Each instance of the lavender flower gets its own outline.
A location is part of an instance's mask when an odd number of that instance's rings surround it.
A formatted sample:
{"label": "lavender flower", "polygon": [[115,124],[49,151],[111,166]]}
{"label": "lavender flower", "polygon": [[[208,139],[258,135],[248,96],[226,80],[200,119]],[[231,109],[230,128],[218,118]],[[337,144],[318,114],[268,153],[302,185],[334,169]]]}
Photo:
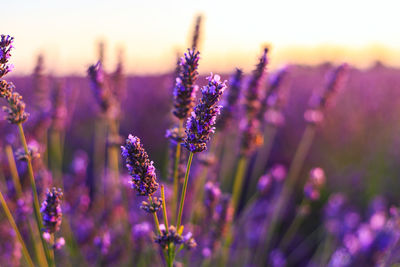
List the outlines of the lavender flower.
{"label": "lavender flower", "polygon": [[96,65],[91,65],[88,69],[88,75],[91,83],[91,87],[100,106],[103,112],[114,119],[118,114],[118,112],[115,105],[115,101],[106,83],[105,78],[105,74],[100,60]]}
{"label": "lavender flower", "polygon": [[242,156],[251,154],[254,150],[254,149],[262,144],[262,139],[260,131],[260,122],[258,116],[260,112],[261,107],[260,90],[260,86],[261,80],[264,74],[266,66],[268,62],[267,56],[268,48],[265,48],[263,54],[260,59],[258,64],[253,72],[253,74],[245,94],[245,99],[246,119],[244,123],[242,128],[241,147],[240,152]]}
{"label": "lavender flower", "polygon": [[204,203],[208,210],[213,210],[219,201],[219,199],[221,195],[221,191],[219,187],[213,183],[211,182],[207,182],[204,187]]}
{"label": "lavender flower", "polygon": [[186,131],[187,136],[185,140],[184,145],[188,150],[194,153],[203,151],[207,149],[206,142],[210,139],[210,135],[214,130],[214,125],[221,106],[216,105],[220,99],[222,94],[226,88],[225,82],[220,82],[220,76],[211,74],[208,78],[208,84],[202,88],[202,97],[199,103],[195,108],[187,122]]}
{"label": "lavender flower", "polygon": [[198,47],[198,43],[200,38],[200,32],[202,20],[202,16],[200,15],[199,14],[196,18],[196,22],[193,34],[192,44],[192,48],[194,49]]}
{"label": "lavender flower", "polygon": [[155,242],[159,244],[162,247],[160,248],[166,249],[169,244],[172,243],[176,245],[177,246],[181,245],[184,241],[181,235],[179,235],[175,227],[171,225],[168,230],[168,232],[165,228],[165,225],[162,224],[160,225],[161,235],[159,235],[155,238]]}
{"label": "lavender flower", "polygon": [[268,54],[268,48],[265,48],[263,54],[260,58],[255,70],[253,72],[252,76],[245,94],[246,101],[245,102],[245,107],[248,117],[251,118],[257,115],[261,106],[260,91],[260,84],[265,72],[265,69],[268,63],[267,52]]}
{"label": "lavender flower", "polygon": [[326,87],[322,94],[318,96],[314,95],[312,99],[311,98],[310,108],[304,113],[304,117],[307,122],[313,124],[317,124],[321,122],[324,118],[323,111],[326,107],[328,102],[337,91],[339,91],[344,84],[347,78],[348,70],[349,68],[347,64],[342,64],[333,71]]}
{"label": "lavender flower", "polygon": [[1,35],[0,44],[0,78],[1,78],[12,70],[13,66],[9,64],[8,63],[9,59],[11,56],[10,52],[13,47],[12,42],[13,44],[14,38],[8,35]]}
{"label": "lavender flower", "polygon": [[129,172],[132,177],[131,183],[133,188],[138,191],[138,195],[145,196],[151,196],[157,190],[159,185],[156,180],[155,169],[151,160],[150,162],[147,152],[143,148],[138,137],[129,135],[127,140],[125,146],[121,146],[122,156],[126,162],[126,166]]}
{"label": "lavender flower", "polygon": [[44,231],[47,233],[52,234],[59,230],[61,224],[62,216],[61,203],[63,195],[61,189],[52,188],[51,190],[47,189],[46,198],[42,203],[41,210],[40,209],[43,219]]}
{"label": "lavender flower", "polygon": [[223,104],[224,108],[222,110],[218,120],[217,121],[217,128],[222,131],[229,123],[233,118],[236,105],[239,99],[241,87],[241,83],[243,76],[243,71],[240,69],[236,69],[235,73],[232,77],[229,83],[229,89]]}
{"label": "lavender flower", "polygon": [[39,144],[35,141],[36,142],[31,142],[28,146],[28,156],[25,152],[24,148],[20,148],[15,152],[15,156],[17,160],[23,161],[27,161],[28,159],[32,160],[40,157],[39,148]]}
{"label": "lavender flower", "polygon": [[13,91],[16,87],[11,83],[9,83],[3,80],[0,84],[0,97],[4,98],[8,101],[8,106],[4,106],[3,109],[7,114],[5,118],[11,123],[16,124],[25,122],[28,118],[29,114],[25,112],[25,104],[23,100],[22,101],[22,96],[18,93]]}
{"label": "lavender flower", "polygon": [[187,234],[183,236],[183,243],[185,248],[189,250],[193,249],[197,247],[197,244],[191,232],[188,232]]}
{"label": "lavender flower", "polygon": [[278,71],[272,79],[268,88],[268,90],[262,102],[259,117],[260,120],[265,120],[268,124],[278,126],[284,123],[284,119],[283,115],[281,111],[283,102],[282,98],[282,92],[287,83],[287,79],[289,71],[288,72],[288,67],[284,67]]}
{"label": "lavender flower", "polygon": [[37,58],[36,66],[35,66],[33,74],[33,88],[35,99],[34,104],[36,108],[40,113],[47,112],[49,109],[51,105],[49,98],[49,89],[46,83],[46,78],[44,74],[44,59],[43,55],[40,54]]}
{"label": "lavender flower", "polygon": [[188,52],[184,54],[184,57],[182,58],[180,63],[181,67],[179,76],[177,76],[173,94],[174,96],[174,108],[173,113],[176,117],[180,119],[184,119],[188,117],[192,110],[194,105],[194,101],[196,92],[196,88],[194,84],[197,79],[198,75],[197,71],[199,58],[200,53],[194,49],[188,49]]}
{"label": "lavender flower", "polygon": [[151,204],[145,201],[143,201],[140,207],[143,210],[149,213],[154,213],[161,209],[162,204],[162,200],[156,197],[154,197],[153,196]]}
{"label": "lavender flower", "polygon": [[64,84],[60,81],[56,81],[52,89],[52,106],[51,108],[52,128],[61,131],[65,128],[66,124],[67,116],[67,110],[65,98],[65,89]]}

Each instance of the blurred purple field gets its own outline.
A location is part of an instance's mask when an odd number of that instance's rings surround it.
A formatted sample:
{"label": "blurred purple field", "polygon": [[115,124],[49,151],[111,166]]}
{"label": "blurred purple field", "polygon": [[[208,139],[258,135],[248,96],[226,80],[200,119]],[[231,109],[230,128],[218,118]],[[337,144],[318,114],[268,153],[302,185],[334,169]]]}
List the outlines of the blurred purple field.
{"label": "blurred purple field", "polygon": [[400,149],[400,69],[389,67],[379,62],[367,69],[358,69],[348,64],[336,65],[328,62],[316,66],[292,65],[276,70],[270,70],[268,64],[270,51],[265,47],[252,72],[243,73],[232,65],[232,73],[201,75],[196,71],[202,58],[196,53],[201,17],[198,18],[191,46],[170,73],[150,76],[126,75],[121,57],[116,68],[102,66],[102,57],[81,76],[50,76],[44,71],[45,65],[40,57],[32,75],[22,76],[8,74],[12,39],[3,35],[0,44],[0,91],[5,118],[0,125],[0,266],[274,266],[399,266],[400,260],[399,164]]}

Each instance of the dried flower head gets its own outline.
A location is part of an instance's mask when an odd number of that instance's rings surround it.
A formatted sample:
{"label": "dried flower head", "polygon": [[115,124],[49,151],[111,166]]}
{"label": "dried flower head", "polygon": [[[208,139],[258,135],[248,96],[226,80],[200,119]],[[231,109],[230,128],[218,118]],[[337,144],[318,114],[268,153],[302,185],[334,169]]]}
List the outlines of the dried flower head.
{"label": "dried flower head", "polygon": [[195,82],[198,76],[198,71],[197,71],[200,53],[194,49],[188,49],[188,51],[181,60],[180,65],[180,71],[179,75],[176,79],[176,81],[173,93],[174,99],[174,108],[173,113],[176,117],[180,119],[184,119],[188,117],[192,110],[194,105],[194,101],[196,93],[196,89]]}
{"label": "dried flower head", "polygon": [[149,213],[154,213],[161,209],[162,205],[162,200],[156,197],[153,197],[152,200],[153,201],[149,203],[145,201],[142,202],[140,206],[141,209]]}
{"label": "dried flower head", "polygon": [[210,134],[215,130],[214,126],[221,107],[217,105],[226,87],[225,82],[220,82],[220,75],[212,75],[208,77],[208,84],[202,88],[202,98],[195,108],[191,115],[188,119],[186,127],[186,134],[187,134],[184,145],[188,150],[194,153],[203,151],[207,149],[206,143],[210,138]]}
{"label": "dried flower head", "polygon": [[154,166],[152,161],[150,161],[147,153],[143,148],[139,138],[133,135],[129,135],[127,140],[125,146],[121,146],[122,153],[122,157],[124,158],[129,172],[132,177],[131,183],[133,188],[138,191],[138,195],[145,196],[151,196],[157,190],[159,185],[156,180],[156,175]]}
{"label": "dried flower head", "polygon": [[43,218],[44,232],[52,234],[59,230],[61,224],[62,218],[61,202],[62,200],[63,194],[61,189],[52,188],[51,190],[48,189],[46,193],[46,199],[42,203],[41,210],[42,218]]}

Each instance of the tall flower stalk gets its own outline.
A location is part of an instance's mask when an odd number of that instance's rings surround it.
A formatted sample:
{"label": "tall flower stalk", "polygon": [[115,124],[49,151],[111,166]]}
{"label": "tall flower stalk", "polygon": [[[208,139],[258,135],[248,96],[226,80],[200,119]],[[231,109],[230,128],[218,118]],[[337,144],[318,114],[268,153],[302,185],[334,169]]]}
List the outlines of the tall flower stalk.
{"label": "tall flower stalk", "polygon": [[183,133],[183,124],[193,110],[197,87],[195,83],[198,77],[198,70],[197,72],[200,57],[200,53],[195,48],[189,49],[180,60],[178,74],[173,92],[173,102],[174,108],[172,113],[179,120],[177,129],[176,138],[171,138],[171,142],[176,143],[175,150],[175,155],[173,173],[173,195],[172,202],[173,210],[175,210],[177,203],[179,187],[179,165],[181,158],[181,144]]}
{"label": "tall flower stalk", "polygon": [[[48,248],[43,236],[43,224],[40,209],[39,202],[31,158],[26,140],[22,124],[28,119],[29,114],[25,112],[25,105],[20,94],[14,91],[16,86],[4,80],[0,80],[0,97],[5,99],[9,104],[2,109],[7,113],[6,118],[10,123],[17,125],[19,132],[20,140],[23,146],[26,157],[28,173],[33,197],[33,203],[34,211],[37,227],[45,253],[48,265],[51,266],[55,265],[52,259]],[[1,35],[0,48],[0,79],[12,70],[11,66],[8,62],[10,57],[10,53],[13,41],[13,37]]]}
{"label": "tall flower stalk", "polygon": [[333,71],[327,85],[320,96],[314,96],[310,105],[310,109],[307,110],[304,115],[307,125],[290,166],[287,178],[283,187],[282,192],[273,211],[267,233],[264,243],[264,247],[268,249],[274,233],[276,225],[281,219],[282,213],[288,201],[290,196],[294,190],[297,182],[297,179],[314,138],[318,124],[319,124],[323,121],[324,111],[329,100],[331,100],[332,96],[340,90],[346,80],[348,71],[348,64],[342,64]]}
{"label": "tall flower stalk", "polygon": [[191,117],[189,117],[186,126],[186,137],[184,143],[184,147],[190,151],[185,177],[182,191],[177,220],[177,228],[179,229],[181,222],[187,187],[190,169],[194,153],[202,152],[207,149],[207,143],[210,138],[210,134],[214,132],[215,128],[214,127],[216,121],[217,115],[219,115],[221,107],[218,104],[224,91],[226,88],[225,82],[220,82],[220,76],[211,74],[208,78],[208,84],[201,89],[202,97],[192,113]]}

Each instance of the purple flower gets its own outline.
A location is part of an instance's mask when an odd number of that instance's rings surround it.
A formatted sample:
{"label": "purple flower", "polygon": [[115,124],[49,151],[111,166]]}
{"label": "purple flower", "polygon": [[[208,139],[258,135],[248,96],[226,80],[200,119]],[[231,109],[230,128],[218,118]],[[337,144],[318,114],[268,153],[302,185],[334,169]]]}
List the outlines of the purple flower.
{"label": "purple flower", "polygon": [[129,135],[127,140],[125,146],[121,146],[122,156],[125,160],[127,168],[132,178],[131,183],[133,188],[138,191],[138,195],[145,196],[151,196],[157,190],[159,185],[156,180],[156,175],[154,166],[152,161],[150,161],[147,153],[143,148],[138,137],[131,135]]}
{"label": "purple flower", "polygon": [[305,112],[304,117],[307,122],[313,124],[317,124],[323,121],[324,116],[323,111],[326,107],[329,100],[333,98],[331,97],[340,90],[343,86],[347,78],[349,66],[345,63],[336,68],[331,75],[327,85],[321,95],[315,95],[311,98],[310,103],[310,108]]}
{"label": "purple flower", "polygon": [[43,218],[44,232],[52,234],[59,230],[61,224],[62,218],[61,202],[63,195],[61,189],[52,188],[51,190],[48,189],[46,193],[46,199],[42,203],[41,210],[40,210]]}
{"label": "purple flower", "polygon": [[218,114],[219,114],[221,106],[216,105],[220,99],[222,94],[226,88],[225,82],[220,82],[220,76],[211,74],[208,78],[208,84],[202,88],[202,97],[199,103],[195,108],[191,115],[188,119],[186,127],[186,134],[187,134],[184,145],[187,149],[194,153],[203,151],[207,149],[206,142],[210,139],[210,135],[214,130],[214,126]]}
{"label": "purple flower", "polygon": [[14,38],[8,35],[1,35],[0,44],[0,78],[1,78],[8,73],[13,69],[13,65],[8,64],[8,62],[11,56],[10,52],[13,47],[12,44],[14,40]]}
{"label": "purple flower", "polygon": [[260,131],[260,127],[259,114],[261,110],[260,84],[266,68],[268,61],[267,57],[268,49],[269,48],[265,48],[263,54],[260,58],[255,70],[254,70],[250,81],[247,89],[245,93],[245,107],[247,115],[245,120],[243,124],[241,140],[241,147],[240,152],[242,156],[251,154],[256,148],[262,144],[262,137]]}
{"label": "purple flower", "polygon": [[107,85],[105,79],[105,74],[101,63],[99,60],[95,65],[91,65],[88,69],[88,74],[90,81],[91,87],[100,106],[103,112],[109,116],[113,118],[117,116],[118,112],[115,101],[112,94]]}
{"label": "purple flower", "polygon": [[224,107],[218,120],[217,121],[217,128],[222,131],[228,124],[233,118],[236,105],[239,99],[241,88],[241,83],[243,76],[243,71],[240,69],[236,69],[235,73],[232,77],[229,83],[229,89],[223,104]]}
{"label": "purple flower", "polygon": [[184,119],[188,117],[192,110],[194,105],[194,101],[196,93],[196,87],[194,84],[197,79],[198,75],[197,71],[199,58],[200,53],[194,49],[188,49],[188,53],[185,53],[183,58],[181,58],[179,74],[176,81],[173,93],[174,99],[174,108],[173,113],[176,117],[180,119]]}

